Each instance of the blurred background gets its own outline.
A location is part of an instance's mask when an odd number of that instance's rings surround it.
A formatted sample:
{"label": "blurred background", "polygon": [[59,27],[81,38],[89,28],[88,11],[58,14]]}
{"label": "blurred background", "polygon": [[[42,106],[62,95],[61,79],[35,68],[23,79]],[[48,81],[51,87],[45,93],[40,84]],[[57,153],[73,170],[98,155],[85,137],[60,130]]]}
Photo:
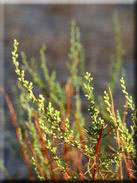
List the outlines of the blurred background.
{"label": "blurred background", "polygon": [[[20,43],[19,50],[25,52],[28,58],[35,57],[38,62],[39,60],[39,51],[43,44],[47,44],[47,59],[49,70],[56,70],[57,74],[57,78],[62,84],[66,81],[68,74],[66,64],[68,60],[68,55],[70,35],[70,24],[72,20],[75,20],[80,29],[81,35],[81,41],[84,47],[85,57],[86,71],[89,71],[93,75],[96,95],[102,95],[104,90],[106,89],[112,73],[111,67],[113,62],[111,58],[114,53],[115,47],[113,19],[114,12],[117,11],[119,18],[121,30],[121,41],[124,49],[123,62],[121,72],[125,73],[126,77],[126,81],[129,93],[133,95],[134,93],[134,54],[133,56],[134,48],[134,9],[133,5],[94,5],[95,4],[81,5],[76,4],[70,5],[48,5],[44,4],[38,5],[5,4],[4,7],[4,44],[5,48],[4,59],[4,72],[5,91],[11,98],[13,102],[16,96],[12,89],[16,84],[17,79],[14,70],[11,59],[11,54],[13,43],[13,39],[17,39]],[[5,158],[5,166],[8,170],[10,175],[15,178],[20,178],[27,177],[27,172],[24,164],[21,158],[17,141],[16,140],[15,130],[11,123],[10,115],[8,112],[6,104],[5,107],[5,146],[4,150]],[[114,95],[115,103],[118,103],[121,95],[119,87],[119,80]],[[14,104],[16,110],[16,104]]]}

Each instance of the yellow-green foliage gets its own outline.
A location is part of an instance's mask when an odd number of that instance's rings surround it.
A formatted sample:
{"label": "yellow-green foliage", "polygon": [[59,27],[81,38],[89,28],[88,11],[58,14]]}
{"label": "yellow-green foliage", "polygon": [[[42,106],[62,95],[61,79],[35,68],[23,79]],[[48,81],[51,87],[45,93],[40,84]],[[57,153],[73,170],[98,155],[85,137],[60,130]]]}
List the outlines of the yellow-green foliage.
{"label": "yellow-green foliage", "polygon": [[[40,51],[40,69],[43,71],[45,82],[38,73],[38,67],[34,65],[35,60],[31,59],[30,66],[27,60],[26,55],[22,52],[23,67],[18,60],[18,41],[14,40],[12,55],[12,59],[18,79],[18,85],[20,89],[20,95],[19,102],[20,108],[24,110],[24,114],[27,114],[27,120],[20,124],[20,129],[25,129],[25,133],[23,130],[19,130],[19,140],[23,150],[31,160],[30,166],[34,167],[36,174],[36,178],[41,180],[48,179],[93,179],[110,180],[123,179],[123,168],[122,161],[125,161],[126,169],[128,175],[130,179],[134,177],[132,170],[133,166],[133,161],[135,157],[135,145],[133,140],[133,136],[136,129],[136,112],[135,105],[132,98],[128,93],[126,88],[124,79],[122,77],[120,81],[126,104],[124,107],[125,112],[123,117],[123,113],[115,109],[111,89],[104,91],[104,107],[102,112],[95,100],[94,88],[92,83],[93,79],[90,73],[86,72],[85,77],[82,76],[84,68],[84,53],[82,45],[80,41],[80,32],[78,26],[76,26],[75,22],[72,22],[70,43],[69,60],[68,66],[70,74],[64,88],[56,81],[56,75],[55,71],[50,74],[47,67],[47,61],[45,55],[46,48],[44,45]],[[81,109],[82,101],[80,95],[80,91],[81,87],[89,103],[89,109],[91,120],[91,125],[87,130],[85,119]],[[130,131],[126,126],[126,118],[128,111],[131,116],[132,125],[130,127]],[[31,75],[32,82],[28,81],[26,78],[26,71]],[[40,94],[34,93],[34,87],[39,87]],[[73,109],[72,106],[72,96],[75,97]],[[18,121],[23,119],[17,113]],[[119,40],[117,40],[118,48],[116,49],[120,50]],[[116,56],[120,59],[117,63],[121,62],[121,56]],[[73,122],[72,124],[71,117],[73,115]],[[113,89],[114,87],[114,83],[112,83]],[[26,144],[24,147],[22,143]]]}

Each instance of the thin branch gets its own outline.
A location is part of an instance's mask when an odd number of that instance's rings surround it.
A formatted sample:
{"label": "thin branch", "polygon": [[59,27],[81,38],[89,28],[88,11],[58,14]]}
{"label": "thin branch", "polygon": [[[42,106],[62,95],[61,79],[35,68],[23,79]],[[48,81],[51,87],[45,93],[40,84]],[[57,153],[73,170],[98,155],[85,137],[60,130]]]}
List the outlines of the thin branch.
{"label": "thin branch", "polygon": [[[16,131],[16,135],[18,140],[19,140],[19,134],[20,136],[19,131],[19,125],[17,124],[17,120],[16,113],[14,109],[13,105],[8,95],[6,94],[5,93],[4,97],[8,107],[9,113],[10,111],[12,125],[15,127]],[[34,179],[33,173],[32,170],[30,158],[28,154],[26,153],[24,148],[23,145],[20,144],[21,151],[24,159],[24,161],[28,169],[29,175],[30,178],[33,179]]]}
{"label": "thin branch", "polygon": [[102,127],[99,134],[98,141],[96,146],[96,150],[94,158],[94,164],[92,176],[93,180],[95,180],[96,173],[97,169],[97,160],[99,153],[99,149],[101,142],[103,133],[103,129],[105,128]]}

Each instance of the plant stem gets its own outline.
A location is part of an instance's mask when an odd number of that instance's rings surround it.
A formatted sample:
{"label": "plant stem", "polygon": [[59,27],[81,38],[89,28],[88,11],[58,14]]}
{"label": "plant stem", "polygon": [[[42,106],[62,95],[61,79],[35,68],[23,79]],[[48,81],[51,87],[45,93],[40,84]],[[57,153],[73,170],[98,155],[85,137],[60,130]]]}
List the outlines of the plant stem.
{"label": "plant stem", "polygon": [[95,177],[97,169],[97,160],[99,152],[99,148],[101,143],[103,132],[103,127],[102,127],[99,134],[97,146],[96,144],[96,150],[94,160],[93,172],[92,176],[94,182],[95,178]]}

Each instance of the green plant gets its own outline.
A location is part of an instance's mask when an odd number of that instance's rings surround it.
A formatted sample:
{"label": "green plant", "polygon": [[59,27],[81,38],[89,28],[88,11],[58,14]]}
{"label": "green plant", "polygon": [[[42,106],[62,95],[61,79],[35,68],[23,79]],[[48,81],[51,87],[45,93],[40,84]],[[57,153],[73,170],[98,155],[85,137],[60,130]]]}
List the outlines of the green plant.
{"label": "green plant", "polygon": [[[109,180],[124,179],[123,174],[123,166],[122,162],[125,162],[126,169],[129,179],[135,178],[133,170],[133,164],[135,156],[135,146],[133,138],[136,128],[136,112],[135,105],[131,96],[128,94],[123,77],[120,80],[125,102],[124,108],[124,112],[115,109],[112,92],[109,86],[102,99],[104,101],[103,112],[98,103],[96,103],[94,94],[93,79],[90,73],[86,72],[85,77],[83,77],[84,72],[84,53],[80,38],[80,30],[73,20],[71,27],[71,33],[68,68],[69,68],[70,76],[65,84],[64,89],[56,80],[56,72],[49,73],[45,54],[46,47],[44,45],[40,51],[40,67],[43,71],[44,77],[43,81],[38,73],[38,68],[36,64],[34,64],[35,60],[32,58],[29,66],[26,55],[22,52],[22,57],[23,65],[21,68],[18,58],[18,44],[17,40],[14,40],[12,59],[18,79],[18,85],[20,89],[20,95],[17,113],[15,112],[8,96],[6,98],[7,103],[12,116],[13,123],[16,129],[17,137],[19,141],[24,159],[28,168],[30,178],[34,177],[32,169],[34,168],[37,178],[41,180],[50,179],[63,179],[68,180],[73,179],[84,180],[82,179],[103,180]],[[85,119],[81,110],[81,105],[80,88],[84,91],[89,104],[89,110],[91,121],[91,125],[88,129],[86,126]],[[126,119],[128,112],[131,116],[132,125],[129,130],[126,125]],[[119,65],[113,74],[111,85],[114,90],[114,77],[119,69]],[[29,73],[33,82],[27,81],[25,70]],[[39,91],[35,91],[34,85],[39,88]],[[27,119],[24,123],[24,116],[27,115]],[[121,63],[121,56],[117,56],[120,61]],[[72,107],[72,96],[74,100]],[[18,124],[16,120],[20,120]],[[118,65],[119,61],[116,64]]]}

